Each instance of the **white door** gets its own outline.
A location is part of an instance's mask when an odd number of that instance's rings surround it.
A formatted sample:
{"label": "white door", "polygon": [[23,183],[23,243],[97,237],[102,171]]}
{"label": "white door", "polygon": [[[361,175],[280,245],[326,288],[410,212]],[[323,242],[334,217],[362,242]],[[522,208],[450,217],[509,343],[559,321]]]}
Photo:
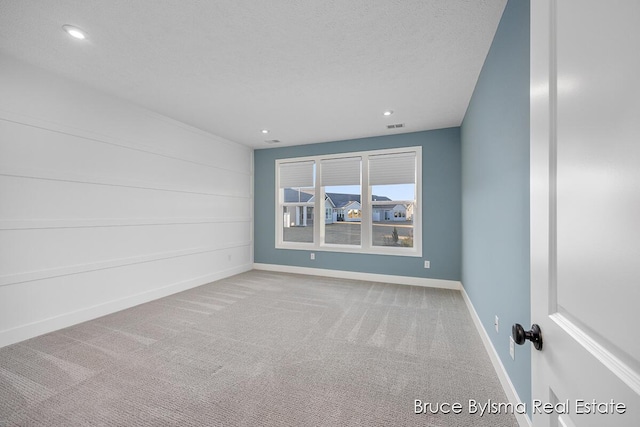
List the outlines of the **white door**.
{"label": "white door", "polygon": [[[640,0],[531,0],[531,267],[532,321],[540,325],[544,342],[542,351],[533,350],[533,399],[542,403],[532,408],[533,426],[640,426]],[[554,408],[544,407],[545,403],[558,403]]]}
{"label": "white door", "polygon": [[531,0],[531,255],[532,321],[540,325],[544,342],[542,351],[532,350],[533,399],[545,403],[558,403],[555,408],[533,407],[533,426],[640,426],[640,0]]}

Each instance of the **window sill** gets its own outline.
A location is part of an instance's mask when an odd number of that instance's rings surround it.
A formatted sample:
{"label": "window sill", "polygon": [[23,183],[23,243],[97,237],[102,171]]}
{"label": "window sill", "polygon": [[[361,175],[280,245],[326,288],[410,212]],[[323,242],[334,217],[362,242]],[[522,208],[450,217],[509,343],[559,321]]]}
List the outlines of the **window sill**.
{"label": "window sill", "polygon": [[345,253],[375,255],[395,256],[414,257],[422,257],[422,252],[419,248],[388,247],[378,247],[365,249],[359,246],[341,245],[333,245],[327,244],[321,245],[317,245],[313,243],[285,243],[281,244],[277,244],[275,249],[312,251],[324,252]]}

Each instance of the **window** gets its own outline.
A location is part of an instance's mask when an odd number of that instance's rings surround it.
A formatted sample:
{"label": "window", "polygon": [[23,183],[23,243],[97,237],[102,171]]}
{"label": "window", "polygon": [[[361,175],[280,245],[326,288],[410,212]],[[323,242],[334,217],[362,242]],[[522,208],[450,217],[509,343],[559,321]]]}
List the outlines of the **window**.
{"label": "window", "polygon": [[413,213],[415,209],[416,179],[416,152],[405,152],[369,156],[369,180],[372,190],[373,237],[372,246],[414,247],[414,230]]}
{"label": "window", "polygon": [[326,244],[361,246],[361,240],[361,157],[341,157],[341,158],[321,159],[321,187],[324,191],[326,203],[336,212],[336,220],[326,221],[324,225],[320,227],[320,241]]}
{"label": "window", "polygon": [[279,185],[278,192],[280,201],[280,218],[282,231],[279,237],[282,242],[305,243],[314,243],[314,234],[313,229],[315,200],[314,202],[315,184],[315,161],[295,162],[282,163],[279,168]]}
{"label": "window", "polygon": [[[276,199],[276,248],[417,256],[421,256],[421,147],[409,147],[396,149],[359,152],[277,160],[276,165],[277,194]],[[316,222],[313,215],[316,211],[323,212]]]}

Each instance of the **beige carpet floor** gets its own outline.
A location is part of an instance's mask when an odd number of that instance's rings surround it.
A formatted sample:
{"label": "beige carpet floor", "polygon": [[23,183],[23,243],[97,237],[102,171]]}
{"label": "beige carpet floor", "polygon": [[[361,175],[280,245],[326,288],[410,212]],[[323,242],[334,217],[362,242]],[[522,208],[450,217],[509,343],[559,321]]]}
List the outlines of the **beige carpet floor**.
{"label": "beige carpet floor", "polygon": [[[0,349],[0,426],[312,426],[390,426],[413,425],[436,426],[516,426],[515,416],[469,414],[468,400],[506,402],[505,396],[459,292],[447,290],[252,271]],[[439,403],[462,403],[462,414],[414,414],[414,399]]]}

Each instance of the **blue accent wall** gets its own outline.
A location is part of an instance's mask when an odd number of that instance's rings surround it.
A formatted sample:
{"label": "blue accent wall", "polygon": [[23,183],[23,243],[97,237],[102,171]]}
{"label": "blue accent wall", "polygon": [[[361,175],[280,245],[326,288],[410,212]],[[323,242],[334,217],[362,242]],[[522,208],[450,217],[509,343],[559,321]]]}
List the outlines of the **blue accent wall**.
{"label": "blue accent wall", "polygon": [[[273,264],[381,274],[442,279],[459,281],[461,272],[461,162],[460,127],[437,130],[288,147],[255,150],[254,155],[255,184],[254,191],[255,244],[254,259],[256,263]],[[423,258],[314,251],[317,259],[310,260],[310,251],[275,249],[275,159],[392,148],[422,146]],[[425,269],[423,260],[431,260],[431,269]]]}
{"label": "blue accent wall", "polygon": [[[507,4],[461,127],[462,155],[463,239],[462,264],[462,283],[498,353],[521,399],[531,407],[531,345],[516,346],[515,361],[509,356],[509,339],[512,324],[518,322],[527,328],[531,325],[530,312],[529,208],[529,58],[530,4],[528,0],[510,0]],[[496,333],[494,326],[494,315],[500,318],[500,332]]]}

